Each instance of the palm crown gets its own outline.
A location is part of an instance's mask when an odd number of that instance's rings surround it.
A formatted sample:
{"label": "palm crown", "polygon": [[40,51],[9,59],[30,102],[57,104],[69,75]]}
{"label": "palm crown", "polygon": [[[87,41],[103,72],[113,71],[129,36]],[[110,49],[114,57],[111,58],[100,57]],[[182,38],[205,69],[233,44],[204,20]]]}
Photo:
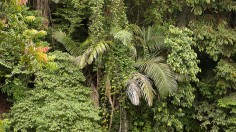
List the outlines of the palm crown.
{"label": "palm crown", "polygon": [[[154,29],[153,27],[149,27],[146,29],[141,29],[135,25],[131,25],[129,29],[125,30],[115,30],[111,32],[111,36],[113,36],[113,40],[109,41],[105,40],[102,40],[96,43],[92,43],[90,39],[81,44],[77,44],[69,37],[64,33],[60,31],[54,33],[53,36],[56,40],[62,43],[69,52],[73,55],[77,56],[75,60],[82,70],[86,65],[91,64],[97,59],[97,57],[105,52],[109,52],[109,48],[112,48],[114,45],[113,41],[119,41],[125,46],[129,48],[132,53],[132,57],[135,61],[134,67],[138,70],[134,73],[131,73],[130,78],[125,82],[127,89],[126,91],[129,98],[134,105],[140,105],[140,98],[143,96],[147,102],[150,107],[153,103],[153,100],[156,93],[154,89],[157,89],[160,96],[165,97],[169,94],[176,91],[178,86],[177,83],[176,78],[173,72],[170,67],[166,62],[164,56],[161,56],[161,52],[164,48],[163,47],[164,37],[162,32],[158,29]],[[136,51],[137,47],[142,47],[142,51]],[[80,45],[80,48],[77,47]]]}

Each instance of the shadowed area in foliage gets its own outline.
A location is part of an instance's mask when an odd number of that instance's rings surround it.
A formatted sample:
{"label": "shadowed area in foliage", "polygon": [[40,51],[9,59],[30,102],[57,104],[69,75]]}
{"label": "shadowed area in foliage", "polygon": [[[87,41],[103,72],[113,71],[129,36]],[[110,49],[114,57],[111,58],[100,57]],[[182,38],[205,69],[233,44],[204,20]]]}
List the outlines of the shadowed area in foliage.
{"label": "shadowed area in foliage", "polygon": [[7,97],[5,94],[1,93],[0,94],[0,119],[4,118],[3,117],[2,114],[8,112],[10,109],[10,104],[7,100],[6,101]]}

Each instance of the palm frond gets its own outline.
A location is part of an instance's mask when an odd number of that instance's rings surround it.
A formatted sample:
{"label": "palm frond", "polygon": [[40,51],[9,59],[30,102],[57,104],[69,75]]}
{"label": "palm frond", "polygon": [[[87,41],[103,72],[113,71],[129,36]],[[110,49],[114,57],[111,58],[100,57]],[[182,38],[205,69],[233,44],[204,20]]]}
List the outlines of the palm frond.
{"label": "palm frond", "polygon": [[136,73],[138,74],[135,74],[133,80],[137,81],[137,82],[139,85],[141,89],[141,92],[145,99],[148,103],[149,106],[152,106],[154,97],[155,91],[153,88],[151,81],[147,76],[140,73]]}
{"label": "palm frond", "polygon": [[131,43],[132,39],[132,34],[129,32],[125,30],[121,30],[119,31],[114,34],[114,38],[121,41],[123,44],[123,45],[127,45],[126,46]]}
{"label": "palm frond", "polygon": [[155,28],[150,26],[146,29],[145,28],[141,29],[139,26],[135,25],[130,25],[131,30],[133,34],[133,40],[136,46],[141,46],[143,48],[144,56],[148,53],[150,54],[150,53],[158,55],[162,49],[163,50],[165,48],[164,41],[164,33],[163,29],[159,28]]}
{"label": "palm frond", "polygon": [[145,47],[146,43],[145,38],[145,33],[143,28],[142,30],[139,26],[135,25],[134,26],[133,24],[129,26],[131,31],[132,31],[133,35],[133,39],[135,43],[136,47],[137,46]]}
{"label": "palm frond", "polygon": [[96,59],[98,55],[103,53],[107,50],[109,49],[109,43],[104,41],[100,41],[93,49],[90,54],[87,61],[89,65],[90,64],[92,63],[94,59]]}
{"label": "palm frond", "polygon": [[133,105],[139,105],[140,103],[141,94],[141,90],[138,83],[136,81],[132,80],[130,80],[127,85],[127,90],[126,92]]}
{"label": "palm frond", "polygon": [[81,69],[85,67],[87,65],[92,63],[98,56],[102,54],[109,49],[109,48],[112,43],[113,42],[107,41],[100,41],[100,42],[95,45],[96,46],[91,46],[85,50],[85,51],[82,55],[77,57],[75,61],[78,66],[79,64],[79,66]]}
{"label": "palm frond", "polygon": [[138,61],[135,65],[140,71],[144,73],[148,76],[153,80],[156,87],[158,88],[160,95],[165,96],[176,91],[177,91],[178,87],[177,82],[175,76],[172,71],[169,65],[164,63],[162,63],[163,59],[162,57],[155,57],[157,58],[152,58],[148,60],[142,61]]}
{"label": "palm frond", "polygon": [[78,56],[80,52],[79,48],[78,48],[76,43],[71,39],[73,38],[71,38],[64,33],[65,32],[59,31],[57,31],[53,33],[52,37],[62,44],[63,44],[63,45],[69,53],[73,55]]}
{"label": "palm frond", "polygon": [[112,33],[115,39],[120,41],[120,43],[121,41],[123,45],[128,47],[133,53],[133,56],[137,56],[137,52],[135,47],[132,42],[133,38],[133,37],[132,33],[129,32],[125,30],[119,30],[121,31],[117,31]]}

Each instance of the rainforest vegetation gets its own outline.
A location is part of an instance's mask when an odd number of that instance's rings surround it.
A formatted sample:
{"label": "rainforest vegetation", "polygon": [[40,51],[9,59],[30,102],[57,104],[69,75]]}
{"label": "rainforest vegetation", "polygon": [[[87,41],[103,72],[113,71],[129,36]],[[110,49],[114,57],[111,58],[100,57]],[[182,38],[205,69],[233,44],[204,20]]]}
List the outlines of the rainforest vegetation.
{"label": "rainforest vegetation", "polygon": [[135,132],[236,132],[236,0],[0,0],[0,132]]}

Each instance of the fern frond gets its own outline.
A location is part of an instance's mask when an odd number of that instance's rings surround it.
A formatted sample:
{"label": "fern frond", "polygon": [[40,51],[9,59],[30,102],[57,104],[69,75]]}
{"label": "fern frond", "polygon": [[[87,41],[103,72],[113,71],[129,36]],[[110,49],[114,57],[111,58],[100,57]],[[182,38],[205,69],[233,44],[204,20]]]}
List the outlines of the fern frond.
{"label": "fern frond", "polygon": [[178,87],[177,82],[175,76],[172,71],[169,65],[164,63],[162,63],[163,59],[162,57],[158,57],[156,58],[152,58],[148,60],[144,61],[140,61],[135,64],[135,65],[140,71],[144,73],[148,76],[153,80],[156,87],[158,88],[160,95],[165,96],[176,91],[177,91]]}
{"label": "fern frond", "polygon": [[63,44],[66,49],[69,53],[73,55],[78,56],[80,52],[79,48],[77,46],[76,42],[73,41],[72,38],[71,38],[64,33],[65,32],[59,31],[57,31],[53,33],[52,37],[62,44]]}

